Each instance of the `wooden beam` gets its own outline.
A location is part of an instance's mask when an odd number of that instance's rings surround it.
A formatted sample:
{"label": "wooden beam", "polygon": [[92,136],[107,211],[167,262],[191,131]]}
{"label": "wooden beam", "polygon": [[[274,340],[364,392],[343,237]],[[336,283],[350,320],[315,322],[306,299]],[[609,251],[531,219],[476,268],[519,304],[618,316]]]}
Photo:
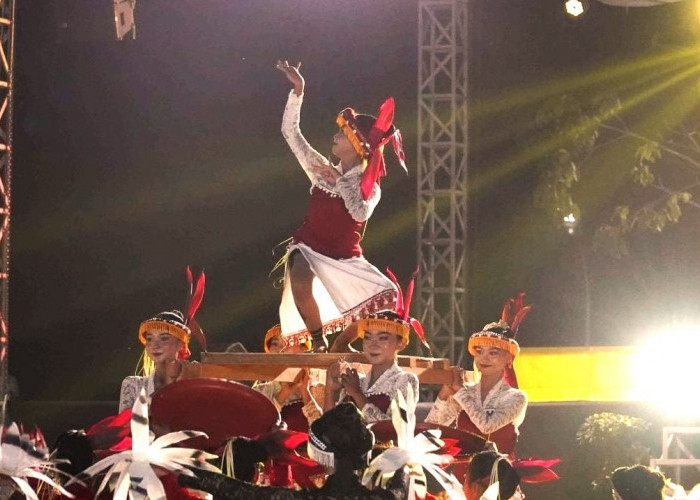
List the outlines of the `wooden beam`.
{"label": "wooden beam", "polygon": [[[341,360],[353,365],[361,365],[363,373],[369,373],[371,367],[362,353],[307,353],[303,354],[243,353],[222,353],[204,352],[201,357],[202,363],[192,363],[186,369],[186,378],[196,377],[223,378],[233,380],[255,380],[266,381],[271,380],[292,381],[301,368],[326,369],[335,361]],[[449,384],[453,378],[449,359],[408,356],[399,356],[396,363],[404,370],[415,373],[422,384]]]}

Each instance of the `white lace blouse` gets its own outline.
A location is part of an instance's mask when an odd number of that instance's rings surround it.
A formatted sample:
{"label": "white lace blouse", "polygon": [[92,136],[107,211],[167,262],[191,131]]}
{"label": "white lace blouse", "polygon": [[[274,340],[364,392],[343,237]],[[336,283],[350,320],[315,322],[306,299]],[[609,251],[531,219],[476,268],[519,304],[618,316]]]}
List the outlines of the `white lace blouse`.
{"label": "white lace blouse", "polygon": [[334,186],[328,183],[321,175],[321,171],[328,168],[333,168],[338,170],[338,166],[331,164],[329,160],[311,146],[302,135],[299,124],[301,107],[303,100],[303,93],[300,97],[291,91],[284,111],[282,123],[282,133],[289,146],[312,183],[312,187],[317,187],[332,195],[342,197],[346,208],[355,221],[362,222],[368,220],[381,197],[380,185],[376,182],[368,199],[363,201],[360,189],[360,184],[362,177],[362,165],[357,165],[338,178]]}
{"label": "white lace blouse", "polygon": [[452,396],[445,400],[437,399],[427,417],[426,422],[449,426],[455,421],[462,410],[466,412],[472,422],[483,434],[489,434],[513,422],[516,431],[524,419],[527,405],[527,396],[523,391],[513,388],[501,379],[490,391],[482,402],[480,384],[465,385]]}
{"label": "white lace blouse", "polygon": [[121,386],[119,406],[119,414],[126,409],[131,409],[133,406],[140,393],[142,388],[146,389],[147,396],[151,396],[155,390],[154,381],[154,374],[147,377],[145,376],[129,376],[124,379]]}
{"label": "white lace blouse", "polygon": [[[391,400],[395,399],[399,390],[406,399],[409,385],[413,390],[414,399],[417,404],[419,385],[418,377],[414,373],[403,371],[395,362],[392,367],[385,371],[375,382],[371,387],[368,387],[370,379],[370,375],[358,374],[360,379],[360,388],[365,397],[369,397],[373,395],[387,395]],[[391,411],[389,407],[385,413],[376,405],[367,402],[361,411],[365,420],[369,423],[378,421],[391,419]],[[343,401],[346,397],[345,391],[341,388],[339,401]],[[415,406],[408,411],[415,412]]]}
{"label": "white lace blouse", "polygon": [[[256,382],[253,386],[253,388],[264,395],[271,400],[277,410],[281,412],[284,405],[285,406],[302,400],[300,396],[296,394],[290,395],[282,405],[277,401],[277,395],[282,389],[280,381],[270,381],[268,382]],[[321,416],[320,408],[323,404],[325,394],[323,385],[319,384],[315,384],[311,386],[311,396],[315,401],[310,401],[302,406],[302,412],[308,421],[309,425]]]}

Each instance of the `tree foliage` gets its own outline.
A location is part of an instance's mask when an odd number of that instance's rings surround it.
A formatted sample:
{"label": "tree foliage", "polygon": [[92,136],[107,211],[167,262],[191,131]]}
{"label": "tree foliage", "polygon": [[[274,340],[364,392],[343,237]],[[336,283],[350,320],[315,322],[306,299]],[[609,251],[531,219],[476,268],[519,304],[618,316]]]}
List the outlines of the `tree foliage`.
{"label": "tree foliage", "polygon": [[651,424],[643,419],[622,414],[607,412],[591,414],[579,428],[576,434],[576,440],[580,450],[593,467],[595,476],[592,482],[593,494],[595,498],[611,498],[611,491],[610,476],[615,469],[622,466],[629,466],[641,463],[648,463],[650,455],[650,450],[648,443]]}
{"label": "tree foliage", "polygon": [[593,243],[595,251],[619,258],[629,254],[628,238],[634,232],[661,232],[669,225],[679,222],[687,207],[700,208],[694,198],[700,195],[700,122],[694,123],[691,118],[672,124],[666,122],[636,127],[629,126],[631,119],[623,113],[619,98],[606,93],[585,101],[570,95],[561,95],[546,102],[535,116],[535,127],[546,152],[541,159],[536,202],[548,212],[555,226],[566,226],[565,217],[578,221],[582,215],[575,189],[585,183],[593,168],[601,168],[601,159],[625,148],[635,151],[621,162],[614,159],[602,163],[605,168],[622,169],[626,186],[617,190],[612,208],[598,221]]}

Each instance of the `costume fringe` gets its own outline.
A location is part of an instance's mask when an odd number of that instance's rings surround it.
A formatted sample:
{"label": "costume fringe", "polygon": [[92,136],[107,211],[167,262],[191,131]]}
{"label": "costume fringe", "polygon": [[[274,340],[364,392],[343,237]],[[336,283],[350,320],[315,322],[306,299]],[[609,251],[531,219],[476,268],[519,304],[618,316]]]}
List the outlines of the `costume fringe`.
{"label": "costume fringe", "polygon": [[[278,279],[273,280],[273,284],[275,288],[283,288],[284,280],[286,275],[288,258],[288,252],[286,248],[283,256],[277,260],[273,267],[268,276],[272,278],[274,273],[280,268],[284,268],[284,272],[282,277]],[[275,246],[272,251],[273,257],[276,250],[283,245],[287,247],[290,245],[293,239],[294,238],[290,237],[282,241]]]}
{"label": "costume fringe", "polygon": [[150,376],[155,370],[155,365],[152,359],[147,353],[145,347],[137,363],[135,375],[140,376]]}

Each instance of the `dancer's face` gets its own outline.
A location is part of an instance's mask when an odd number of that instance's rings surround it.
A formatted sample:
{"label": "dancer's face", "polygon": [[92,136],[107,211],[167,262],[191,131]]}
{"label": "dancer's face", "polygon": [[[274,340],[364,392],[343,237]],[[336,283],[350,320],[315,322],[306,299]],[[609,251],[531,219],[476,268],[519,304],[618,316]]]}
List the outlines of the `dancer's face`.
{"label": "dancer's face", "polygon": [[363,339],[363,352],[371,365],[381,365],[393,363],[397,353],[405,347],[405,343],[402,338],[395,334],[383,331],[371,330],[366,330]]}
{"label": "dancer's face", "polygon": [[333,137],[332,153],[336,156],[340,158],[346,158],[352,155],[358,156],[349,140],[342,130],[339,130]]}
{"label": "dancer's face", "polygon": [[281,352],[284,346],[284,342],[282,340],[279,336],[276,336],[271,338],[268,342],[268,349],[270,353],[277,353]]}
{"label": "dancer's face", "polygon": [[179,339],[167,333],[159,332],[154,332],[146,331],[145,336],[146,342],[145,347],[148,355],[156,364],[177,359],[177,354],[181,347],[182,343]]}
{"label": "dancer's face", "polygon": [[475,348],[474,362],[480,372],[484,375],[490,375],[503,374],[508,363],[512,362],[513,357],[509,352],[495,347],[477,346]]}

